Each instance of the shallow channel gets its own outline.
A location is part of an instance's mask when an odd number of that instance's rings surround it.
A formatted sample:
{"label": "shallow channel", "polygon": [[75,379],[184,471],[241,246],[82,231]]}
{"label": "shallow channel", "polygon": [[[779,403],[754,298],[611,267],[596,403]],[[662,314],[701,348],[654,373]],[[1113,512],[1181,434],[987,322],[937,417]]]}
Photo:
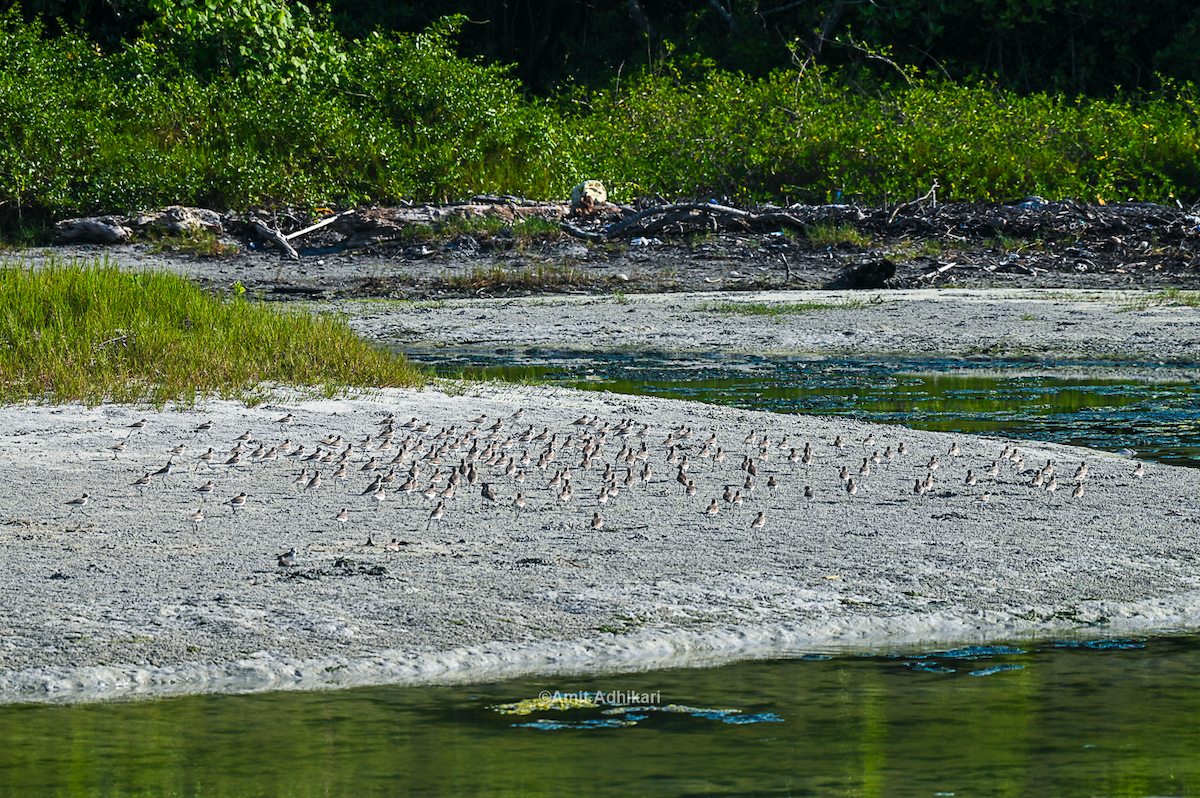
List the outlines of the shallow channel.
{"label": "shallow channel", "polygon": [[615,353],[585,355],[542,350],[519,352],[406,352],[410,360],[444,374],[470,378],[542,381],[584,389],[692,400],[774,412],[846,416],[926,430],[994,435],[1015,440],[1035,440],[1083,446],[1112,452],[1131,448],[1139,459],[1200,468],[1200,395],[1196,370],[1148,363],[1037,363],[997,360],[808,359]]}
{"label": "shallow channel", "polygon": [[[1200,794],[1200,640],[1188,636],[1127,639],[1057,640],[901,653],[844,654],[812,653],[788,660],[750,661],[708,669],[683,669],[560,680],[536,678],[458,687],[380,687],[342,691],[197,697],[89,705],[0,707],[0,795],[71,795],[368,795],[561,796],[566,795],[1135,796]],[[540,694],[588,694],[592,707],[540,710],[534,705]]]}

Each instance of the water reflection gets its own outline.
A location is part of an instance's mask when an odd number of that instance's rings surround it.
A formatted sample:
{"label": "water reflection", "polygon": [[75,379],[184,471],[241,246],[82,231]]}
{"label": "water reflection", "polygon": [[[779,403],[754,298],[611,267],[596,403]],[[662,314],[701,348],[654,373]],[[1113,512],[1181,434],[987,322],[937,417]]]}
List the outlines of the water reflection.
{"label": "water reflection", "polygon": [[[861,656],[821,656],[737,664],[704,670],[673,670],[571,679],[527,679],[469,687],[373,688],[331,692],[192,697],[153,702],[0,708],[0,795],[531,795],[836,795],[869,796],[1192,795],[1200,793],[1200,642],[1187,636],[1143,640],[1063,641]],[[515,714],[503,708],[543,692],[658,695],[648,708],[600,705]],[[635,723],[593,723],[632,716]]]}
{"label": "water reflection", "polygon": [[1200,449],[1194,432],[1200,427],[1200,406],[1195,379],[1181,378],[1179,371],[1150,364],[1082,364],[1033,366],[1026,362],[796,360],[743,357],[686,358],[648,354],[565,355],[548,351],[516,354],[441,353],[408,353],[413,362],[428,364],[441,373],[471,377],[551,381],[579,388],[693,400],[778,412],[847,416],[927,430],[983,434],[1084,446],[1115,452],[1125,447],[1139,452],[1139,458],[1177,465],[1200,466]]}

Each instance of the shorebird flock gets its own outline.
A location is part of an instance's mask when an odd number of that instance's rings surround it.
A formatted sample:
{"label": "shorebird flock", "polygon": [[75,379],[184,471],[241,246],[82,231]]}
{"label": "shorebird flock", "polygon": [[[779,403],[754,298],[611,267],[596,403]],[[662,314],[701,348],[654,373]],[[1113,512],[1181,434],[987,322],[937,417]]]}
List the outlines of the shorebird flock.
{"label": "shorebird flock", "polygon": [[[154,423],[144,418],[127,425],[125,437],[107,449],[112,458],[154,463],[123,485],[97,485],[88,493],[61,501],[71,513],[86,513],[123,494],[140,494],[148,504],[156,491],[170,492],[176,503],[193,498],[182,521],[199,534],[205,526],[275,510],[284,499],[305,510],[308,525],[361,529],[366,545],[396,552],[421,543],[407,538],[442,530],[502,523],[511,526],[549,512],[581,531],[646,528],[653,523],[672,529],[740,530],[749,535],[782,534],[819,505],[849,514],[855,506],[965,504],[1014,507],[1019,502],[1051,511],[1057,503],[1085,501],[1093,467],[1087,462],[1027,462],[1037,447],[1007,443],[985,458],[978,451],[993,442],[975,438],[968,456],[957,441],[937,450],[904,441],[905,428],[859,426],[866,434],[802,438],[803,417],[779,416],[779,429],[728,430],[654,426],[634,419],[585,414],[571,422],[539,423],[522,409],[511,409],[498,416],[479,414],[456,420],[338,417],[326,419],[309,412],[300,426],[294,413],[260,419],[257,429],[222,430],[205,421],[165,450],[160,437],[144,434]],[[303,565],[303,539],[287,552],[271,554],[282,569]],[[1131,478],[1144,477],[1144,465],[1129,463]],[[1118,463],[1106,458],[1107,479],[1117,476]],[[335,422],[341,429],[325,430],[323,422]]]}

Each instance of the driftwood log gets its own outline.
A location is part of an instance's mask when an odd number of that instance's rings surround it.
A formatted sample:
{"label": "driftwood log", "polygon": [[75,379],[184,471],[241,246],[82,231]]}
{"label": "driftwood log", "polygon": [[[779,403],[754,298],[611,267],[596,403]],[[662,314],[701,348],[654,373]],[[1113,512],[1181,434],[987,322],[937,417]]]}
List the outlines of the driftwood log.
{"label": "driftwood log", "polygon": [[51,242],[61,244],[92,243],[109,245],[128,242],[134,232],[123,224],[123,219],[111,216],[100,217],[80,218],[63,220],[56,223],[50,232]]}
{"label": "driftwood log", "polygon": [[651,207],[637,212],[599,232],[588,232],[566,221],[560,222],[560,228],[570,235],[587,241],[600,242],[623,238],[633,238],[649,236],[671,227],[677,227],[680,231],[691,230],[750,232],[768,228],[776,230],[784,226],[802,228],[806,223],[786,212],[774,210],[764,213],[757,213],[712,203],[678,203]]}
{"label": "driftwood log", "polygon": [[271,242],[289,258],[295,260],[299,260],[300,256],[284,236],[277,230],[268,226],[263,222],[257,219],[250,219],[248,223],[255,232],[264,240]]}

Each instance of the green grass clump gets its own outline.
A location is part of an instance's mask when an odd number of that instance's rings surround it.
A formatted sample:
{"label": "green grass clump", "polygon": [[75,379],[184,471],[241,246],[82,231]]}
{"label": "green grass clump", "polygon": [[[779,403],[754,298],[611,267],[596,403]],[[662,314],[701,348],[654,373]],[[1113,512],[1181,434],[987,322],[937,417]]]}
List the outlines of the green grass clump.
{"label": "green grass clump", "polygon": [[537,264],[512,270],[507,270],[501,266],[486,268],[477,267],[465,275],[453,275],[446,278],[447,285],[456,290],[475,292],[494,292],[513,289],[526,290],[544,290],[556,288],[585,286],[592,281],[585,273],[576,269],[559,265]]}
{"label": "green grass clump", "polygon": [[425,379],[400,356],[375,348],[357,336],[341,318],[212,296],[180,276],[162,272],[129,273],[101,263],[79,267],[58,262],[35,268],[5,263],[0,266],[0,402],[82,402],[92,407],[104,401],[190,405],[205,397],[240,398],[260,394],[267,383],[316,388],[328,396],[355,387],[416,386]]}
{"label": "green grass clump", "polygon": [[872,240],[869,234],[865,233],[850,225],[837,225],[819,224],[805,228],[805,234],[812,244],[819,246],[834,246],[838,244],[847,243],[862,246],[868,246]]}
{"label": "green grass clump", "polygon": [[860,300],[846,300],[833,302],[713,302],[700,309],[725,315],[764,316],[772,316],[799,315],[826,310],[841,309],[857,309],[865,304]]}
{"label": "green grass clump", "polygon": [[565,235],[557,223],[548,219],[537,217],[531,217],[518,222],[513,225],[513,233],[516,238],[543,241],[560,239]]}
{"label": "green grass clump", "polygon": [[1185,291],[1174,287],[1165,288],[1158,292],[1130,297],[1118,310],[1118,312],[1144,310],[1154,307],[1189,307],[1196,308],[1200,307],[1200,291]]}

